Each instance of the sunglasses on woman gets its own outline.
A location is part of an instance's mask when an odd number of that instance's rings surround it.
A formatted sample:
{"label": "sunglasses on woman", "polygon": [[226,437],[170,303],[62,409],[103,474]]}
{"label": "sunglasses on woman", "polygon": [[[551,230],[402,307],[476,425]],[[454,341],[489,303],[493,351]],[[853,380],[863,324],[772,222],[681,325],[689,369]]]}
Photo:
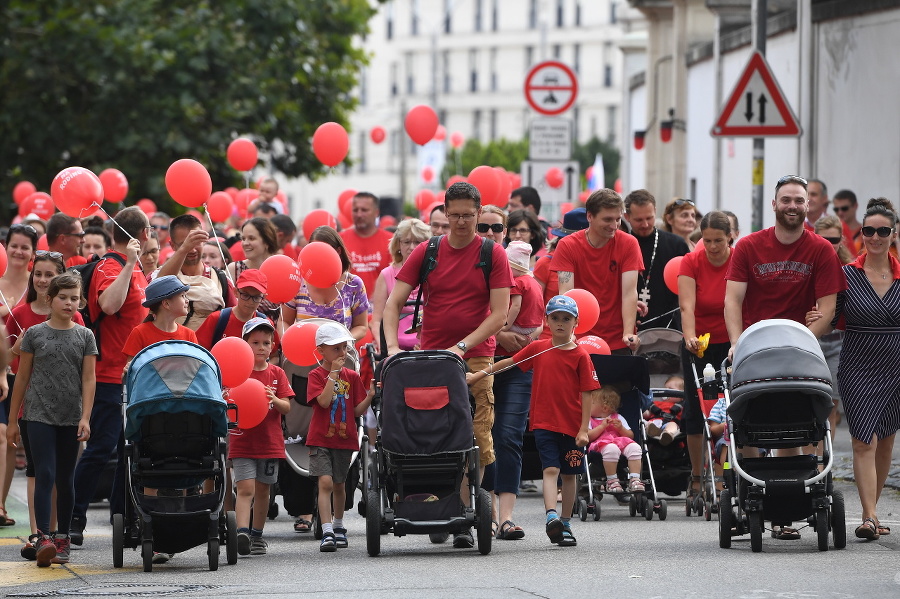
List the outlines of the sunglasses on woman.
{"label": "sunglasses on woman", "polygon": [[882,238],[886,238],[890,236],[894,229],[891,227],[880,227],[876,228],[871,226],[865,226],[861,228],[862,235],[865,237],[873,237],[877,233],[878,236]]}
{"label": "sunglasses on woman", "polygon": [[486,233],[490,230],[494,233],[502,233],[504,229],[504,225],[501,223],[488,224],[486,223],[478,223],[476,227],[479,233]]}
{"label": "sunglasses on woman", "polygon": [[839,243],[843,240],[842,239],[841,237],[833,237],[821,235],[822,238],[834,245]]}

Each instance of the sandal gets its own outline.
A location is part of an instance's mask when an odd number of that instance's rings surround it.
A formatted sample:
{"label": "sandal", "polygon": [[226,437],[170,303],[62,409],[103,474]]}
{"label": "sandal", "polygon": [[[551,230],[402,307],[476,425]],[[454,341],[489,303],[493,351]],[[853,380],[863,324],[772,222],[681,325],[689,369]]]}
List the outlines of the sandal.
{"label": "sandal", "polygon": [[320,545],[320,552],[335,552],[337,548],[335,535],[331,532],[324,532]]}
{"label": "sandal", "polygon": [[799,540],[801,537],[800,532],[793,528],[784,526],[773,526],[772,533],[773,538],[781,540]]}
{"label": "sandal", "polygon": [[492,536],[497,537],[495,538],[500,538],[499,535],[500,526],[498,522],[496,520],[492,520]]}
{"label": "sandal", "polygon": [[878,525],[875,519],[870,517],[864,519],[862,524],[856,528],[855,533],[857,538],[869,540],[876,540],[879,538],[880,534],[878,530]]}
{"label": "sandal", "polygon": [[522,539],[525,535],[524,530],[520,527],[510,520],[506,520],[499,528],[495,535],[498,540],[515,540]]}
{"label": "sandal", "polygon": [[294,531],[298,533],[309,533],[311,530],[312,522],[303,518],[296,518],[294,525]]}
{"label": "sandal", "polygon": [[5,507],[0,507],[0,526],[13,526],[17,523],[13,518],[9,517]]}
{"label": "sandal", "polygon": [[887,526],[881,525],[876,519],[876,526],[879,536],[883,536],[890,535],[891,530],[889,526]]}

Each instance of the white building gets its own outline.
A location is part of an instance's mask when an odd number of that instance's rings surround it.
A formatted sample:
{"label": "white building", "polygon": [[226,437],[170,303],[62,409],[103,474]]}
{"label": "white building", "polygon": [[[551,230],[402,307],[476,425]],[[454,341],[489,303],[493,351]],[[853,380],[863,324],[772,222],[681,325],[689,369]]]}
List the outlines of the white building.
{"label": "white building", "polygon": [[[523,88],[528,70],[543,60],[559,60],[574,70],[579,79],[579,95],[573,107],[561,116],[573,119],[576,140],[583,143],[595,136],[618,143],[623,126],[620,107],[623,96],[622,54],[617,47],[623,31],[618,23],[618,12],[628,8],[625,0],[395,0],[377,5],[379,12],[370,22],[371,32],[361,43],[372,59],[363,73],[357,93],[360,103],[349,128],[351,167],[338,166],[335,172],[313,183],[304,177],[283,186],[292,198],[292,213],[296,219],[315,207],[336,210],[338,194],[345,189],[367,190],[383,197],[401,197],[410,202],[423,184],[417,162],[417,148],[402,130],[406,110],[420,103],[433,106],[447,132],[446,144],[454,131],[483,142],[503,138],[516,141],[528,135],[530,120],[538,115],[526,105]],[[387,131],[387,139],[379,145],[370,140],[370,130],[379,125]]]}

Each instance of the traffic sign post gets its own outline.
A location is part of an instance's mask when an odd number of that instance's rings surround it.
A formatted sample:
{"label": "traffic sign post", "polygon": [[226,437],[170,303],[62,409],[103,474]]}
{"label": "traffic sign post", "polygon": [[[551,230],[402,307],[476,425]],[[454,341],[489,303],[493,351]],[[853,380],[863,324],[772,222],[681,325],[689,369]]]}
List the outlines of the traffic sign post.
{"label": "traffic sign post", "polygon": [[[563,202],[576,202],[580,192],[580,167],[578,161],[566,160],[559,161],[522,161],[521,170],[522,185],[533,187],[537,190],[541,198],[543,208],[542,213],[549,220],[559,208]],[[551,187],[546,180],[547,171],[554,167],[559,169],[564,175],[563,184],[557,188]]]}
{"label": "traffic sign post", "polygon": [[578,91],[578,84],[576,75],[567,65],[556,61],[545,61],[534,66],[526,77],[524,88],[525,98],[532,109],[544,115],[551,116],[561,114],[570,108],[575,102]]}
{"label": "traffic sign post", "polygon": [[558,118],[536,118],[531,121],[529,144],[529,159],[534,160],[548,160],[552,161],[567,160],[571,158],[573,121],[570,119]]}

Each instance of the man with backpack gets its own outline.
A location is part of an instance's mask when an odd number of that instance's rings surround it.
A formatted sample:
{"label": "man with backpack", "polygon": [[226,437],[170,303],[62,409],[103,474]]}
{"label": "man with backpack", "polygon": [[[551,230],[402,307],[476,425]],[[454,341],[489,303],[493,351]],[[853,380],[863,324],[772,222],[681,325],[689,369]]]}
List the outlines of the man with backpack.
{"label": "man with backpack", "polygon": [[100,354],[96,366],[96,389],[90,422],[91,436],[78,462],[75,472],[75,502],[70,530],[72,544],[82,545],[87,508],[95,492],[104,467],[118,448],[119,464],[109,501],[111,514],[125,512],[125,488],[123,424],[121,410],[123,395],[122,374],[127,361],[122,349],[130,332],[146,318],[148,311],[142,304],[145,298],[146,279],[140,267],[139,258],[143,245],[149,237],[149,221],[139,207],[129,207],[119,212],[114,219],[113,236],[113,248],[89,270],[82,273],[82,279],[89,278],[85,283],[88,317],[85,321],[94,332]]}
{"label": "man with backpack", "polygon": [[[472,371],[491,369],[495,350],[495,334],[505,325],[513,278],[503,246],[492,245],[489,262],[483,258],[482,245],[494,243],[476,235],[476,226],[481,210],[481,196],[477,188],[469,183],[455,183],[445,193],[445,208],[451,231],[434,242],[420,244],[409,257],[397,277],[396,283],[384,309],[383,324],[388,353],[393,354],[400,352],[397,337],[399,314],[411,292],[424,279],[420,291],[423,301],[423,309],[420,348],[427,350],[449,350],[463,358]],[[476,441],[480,449],[481,470],[495,460],[491,432],[494,418],[493,407],[493,376],[487,376],[469,389],[477,402],[473,423]],[[475,546],[470,532],[454,536],[454,547],[465,548]]]}
{"label": "man with backpack", "polygon": [[233,289],[224,272],[213,267],[203,264],[200,258],[202,247],[210,237],[202,228],[200,221],[193,215],[185,214],[172,219],[169,225],[169,245],[174,250],[169,259],[155,272],[150,276],[151,280],[160,276],[174,275],[190,288],[187,293],[189,305],[187,316],[180,323],[196,332],[210,314],[225,307],[232,307],[236,303]]}

